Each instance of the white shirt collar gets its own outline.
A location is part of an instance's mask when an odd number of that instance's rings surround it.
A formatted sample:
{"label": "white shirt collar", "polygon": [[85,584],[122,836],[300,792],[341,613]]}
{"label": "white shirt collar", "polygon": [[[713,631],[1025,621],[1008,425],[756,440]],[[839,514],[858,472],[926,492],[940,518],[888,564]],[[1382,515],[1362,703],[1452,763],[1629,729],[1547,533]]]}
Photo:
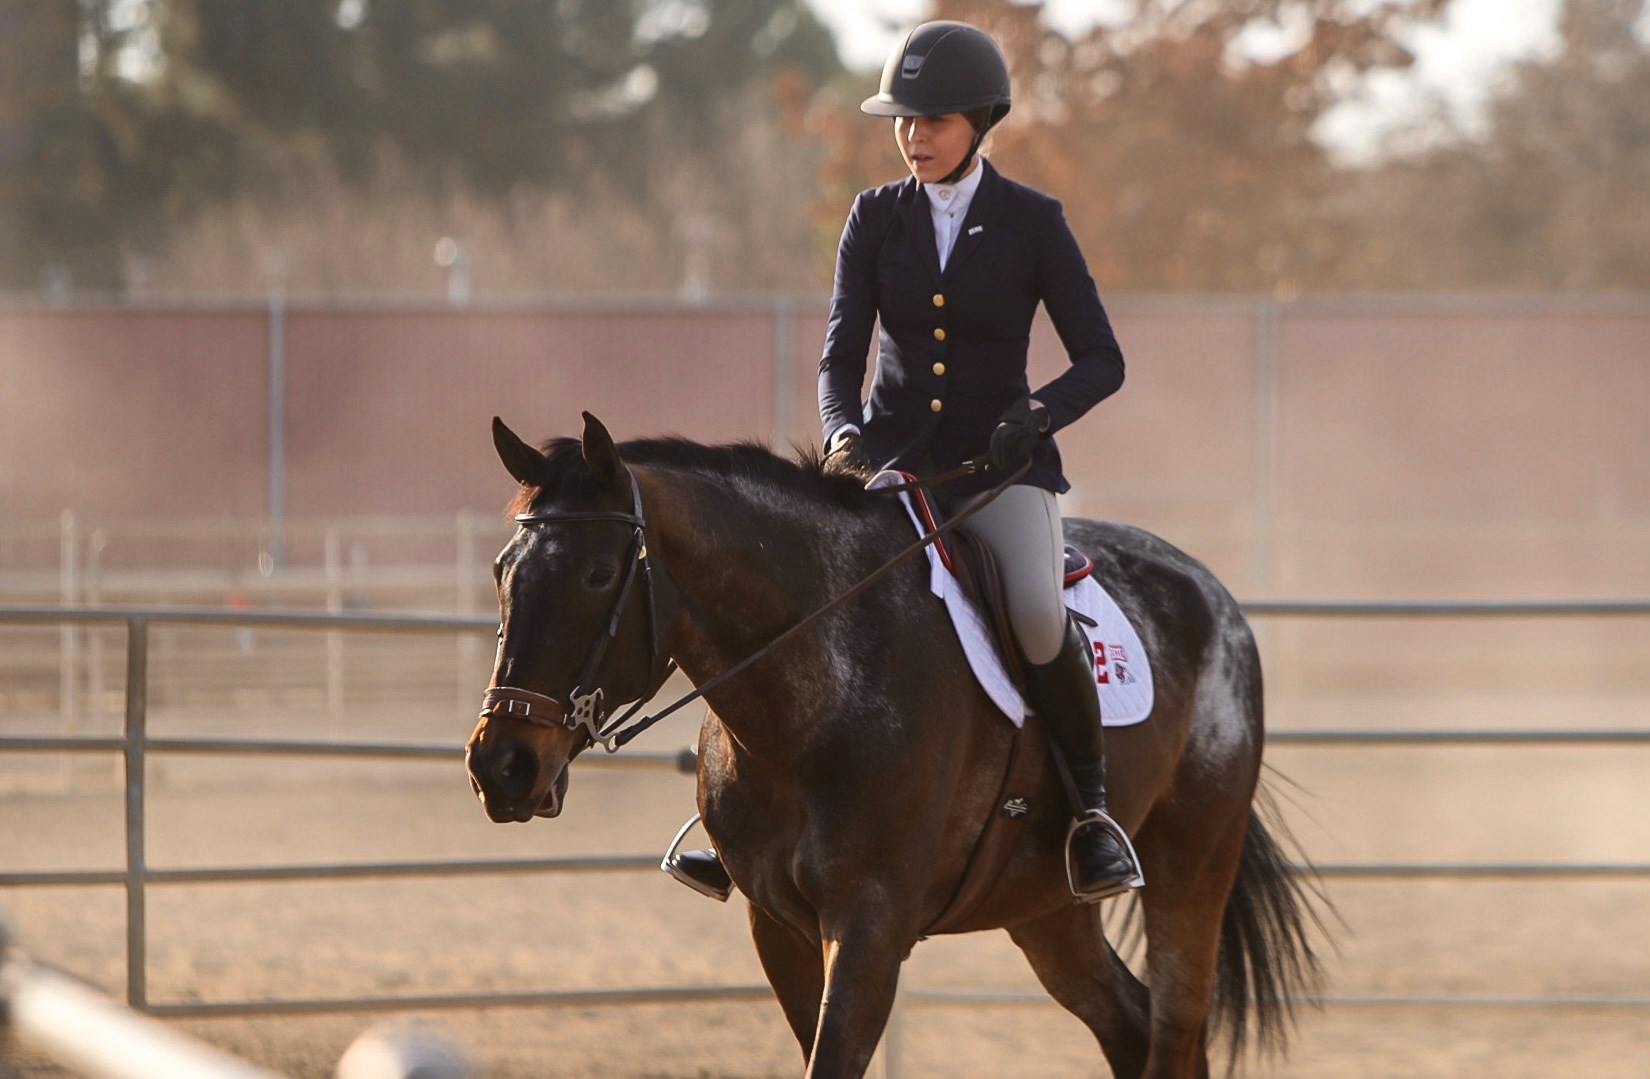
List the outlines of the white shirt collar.
{"label": "white shirt collar", "polygon": [[937,214],[944,213],[954,215],[959,219],[966,214],[967,208],[978,188],[985,169],[984,157],[977,157],[977,162],[968,174],[954,184],[926,184],[922,185],[929,198],[932,209]]}
{"label": "white shirt collar", "polygon": [[984,170],[983,158],[979,160],[970,172],[955,184],[923,184],[928,195],[937,255],[940,269],[944,271],[973,197],[979,186]]}

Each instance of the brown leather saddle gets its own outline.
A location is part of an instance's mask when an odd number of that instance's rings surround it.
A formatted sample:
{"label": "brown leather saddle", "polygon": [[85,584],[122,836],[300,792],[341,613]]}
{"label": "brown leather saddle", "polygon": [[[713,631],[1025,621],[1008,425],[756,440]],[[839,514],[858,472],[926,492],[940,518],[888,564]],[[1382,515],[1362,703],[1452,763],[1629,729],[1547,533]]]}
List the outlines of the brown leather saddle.
{"label": "brown leather saddle", "polygon": [[[994,643],[1005,666],[1016,684],[1023,688],[1022,658],[1009,623],[1000,575],[992,552],[972,534],[958,529],[936,540],[935,547],[940,560],[959,582],[965,593],[992,626]],[[1064,549],[1064,584],[1067,588],[1094,573],[1093,559],[1068,543]],[[927,531],[932,533],[944,524],[946,518],[924,488],[910,491],[914,506]]]}

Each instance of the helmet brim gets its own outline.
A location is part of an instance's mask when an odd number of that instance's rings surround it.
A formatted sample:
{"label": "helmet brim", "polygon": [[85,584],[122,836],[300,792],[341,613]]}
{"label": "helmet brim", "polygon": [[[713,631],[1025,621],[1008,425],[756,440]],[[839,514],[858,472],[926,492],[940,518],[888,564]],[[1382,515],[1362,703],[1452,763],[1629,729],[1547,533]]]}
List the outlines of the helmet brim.
{"label": "helmet brim", "polygon": [[924,114],[920,111],[879,94],[867,98],[860,104],[860,111],[865,114],[880,117],[912,117]]}
{"label": "helmet brim", "polygon": [[861,113],[879,117],[914,117],[969,113],[975,110],[989,107],[993,110],[992,125],[996,123],[1009,112],[1009,104],[996,94],[962,101],[933,103],[921,108],[896,101],[891,97],[880,93],[864,100],[860,106]]}

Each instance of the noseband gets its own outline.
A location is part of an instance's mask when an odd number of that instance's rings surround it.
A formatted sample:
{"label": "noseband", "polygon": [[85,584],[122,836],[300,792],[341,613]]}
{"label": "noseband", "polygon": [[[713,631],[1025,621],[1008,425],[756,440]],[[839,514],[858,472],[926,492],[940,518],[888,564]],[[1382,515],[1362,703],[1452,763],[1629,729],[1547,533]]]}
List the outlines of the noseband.
{"label": "noseband", "polygon": [[[601,688],[589,688],[608,647],[616,635],[626,601],[638,576],[642,578],[649,631],[649,675],[658,670],[661,649],[654,583],[646,543],[646,524],[638,483],[626,467],[633,496],[632,513],[605,511],[550,513],[523,513],[514,518],[519,525],[585,522],[611,522],[629,525],[633,531],[625,555],[623,576],[603,631],[597,635],[565,703],[551,696],[511,686],[491,686],[485,691],[481,717],[505,716],[521,719],[535,726],[566,729],[584,735],[590,744],[600,744],[610,754],[622,745],[618,730],[651,694],[646,693],[611,726],[607,726]],[[675,664],[667,662],[663,676],[667,678]]]}

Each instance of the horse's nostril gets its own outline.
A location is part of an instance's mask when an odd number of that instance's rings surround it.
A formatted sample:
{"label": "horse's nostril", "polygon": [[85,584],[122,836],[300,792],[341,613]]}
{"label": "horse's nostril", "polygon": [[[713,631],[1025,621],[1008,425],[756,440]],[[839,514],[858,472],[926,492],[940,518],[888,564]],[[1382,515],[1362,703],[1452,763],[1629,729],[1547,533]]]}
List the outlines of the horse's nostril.
{"label": "horse's nostril", "polygon": [[516,746],[511,748],[499,758],[497,773],[500,784],[511,793],[519,794],[532,787],[538,773],[538,762],[536,756],[525,747]]}

